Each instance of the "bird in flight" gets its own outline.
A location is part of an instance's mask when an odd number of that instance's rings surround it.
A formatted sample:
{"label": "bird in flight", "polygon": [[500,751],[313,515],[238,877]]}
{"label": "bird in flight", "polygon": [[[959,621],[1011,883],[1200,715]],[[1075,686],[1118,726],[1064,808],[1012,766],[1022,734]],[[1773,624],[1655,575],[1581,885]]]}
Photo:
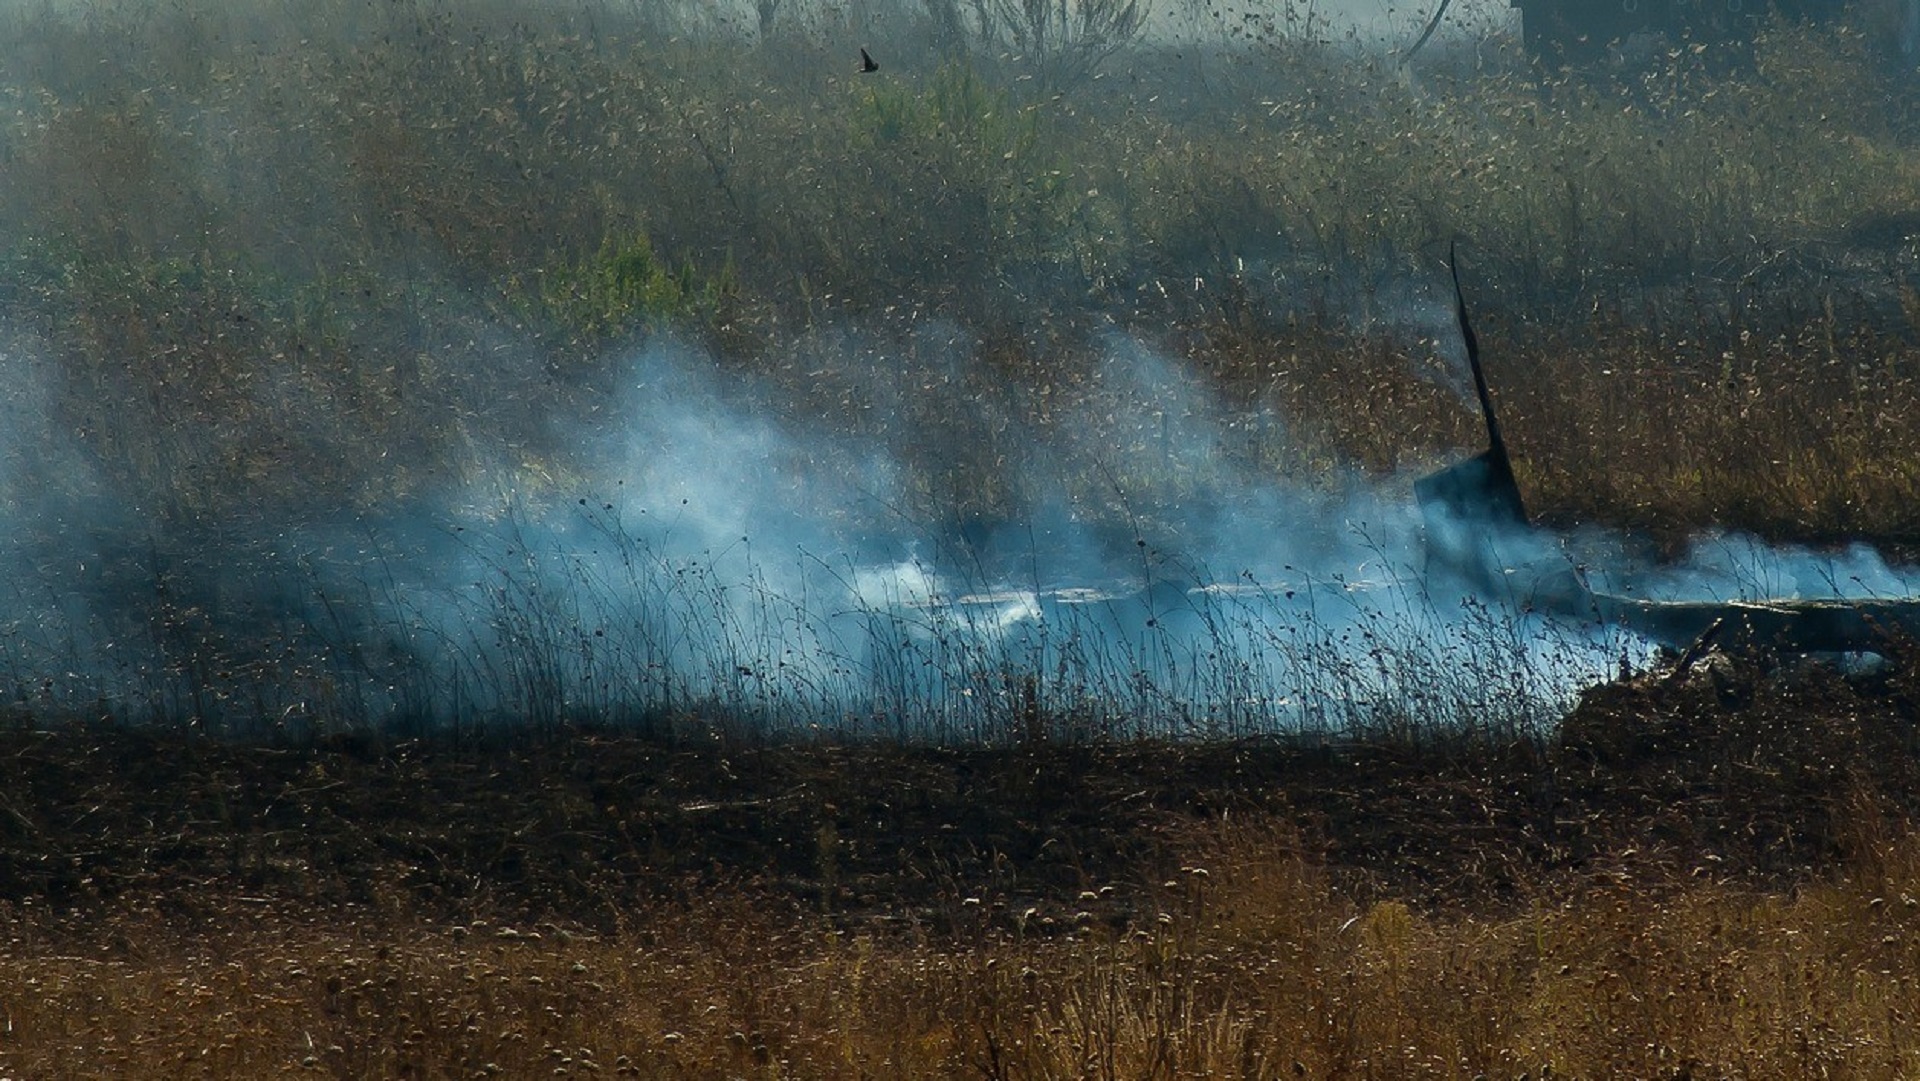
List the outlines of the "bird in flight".
{"label": "bird in flight", "polygon": [[872,58],[863,46],[860,50],[862,64],[861,69],[862,73],[872,73],[879,70],[879,65]]}

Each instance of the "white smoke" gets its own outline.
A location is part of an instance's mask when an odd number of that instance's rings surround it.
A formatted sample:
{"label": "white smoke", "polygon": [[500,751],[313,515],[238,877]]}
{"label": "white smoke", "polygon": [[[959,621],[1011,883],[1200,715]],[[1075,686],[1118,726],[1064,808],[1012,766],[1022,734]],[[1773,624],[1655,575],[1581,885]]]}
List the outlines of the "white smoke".
{"label": "white smoke", "polygon": [[[977,537],[904,516],[906,466],[874,439],[825,433],[693,347],[663,339],[637,351],[612,395],[584,414],[550,417],[576,449],[569,462],[534,471],[490,450],[457,483],[423,503],[373,512],[322,508],[301,522],[158,523],[92,478],[72,437],[46,423],[47,374],[11,350],[3,486],[15,531],[3,554],[11,595],[0,660],[16,699],[42,712],[189,720],[230,731],[583,723],[743,725],[761,731],[824,728],[938,739],[1003,739],[1042,715],[1071,733],[1199,736],[1429,726],[1540,730],[1585,687],[1647,660],[1649,644],[1570,610],[1536,611],[1528,587],[1489,592],[1430,565],[1422,519],[1402,483],[1311,487],[1252,465],[1243,418],[1168,356],[1118,333],[1108,336],[1080,417],[1027,433],[995,484],[1028,500]],[[1914,596],[1920,579],[1861,548],[1832,554],[1776,549],[1742,537],[1707,536],[1676,566],[1633,566],[1620,538],[1523,534],[1497,544],[1514,582],[1576,574],[1642,598],[1696,600]],[[875,401],[900,358],[862,346],[847,381],[869,362]],[[958,388],[971,358],[950,333],[941,352]]]}

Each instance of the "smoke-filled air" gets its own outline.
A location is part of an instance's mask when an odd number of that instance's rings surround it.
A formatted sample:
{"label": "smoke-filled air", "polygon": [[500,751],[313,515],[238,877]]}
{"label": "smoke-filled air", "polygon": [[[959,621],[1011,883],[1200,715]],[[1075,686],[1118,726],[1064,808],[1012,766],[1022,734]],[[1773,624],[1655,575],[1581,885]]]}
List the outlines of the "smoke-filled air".
{"label": "smoke-filled air", "polygon": [[0,1078],[608,1078],[1007,1081],[1920,1078],[1920,0],[0,0]]}
{"label": "smoke-filled air", "polygon": [[1907,564],[1920,523],[1920,150],[1910,4],[1861,4],[1844,22],[1774,12],[1722,37],[1680,29],[1554,46],[1506,7],[1111,0],[756,0],[755,4],[338,0],[151,4],[0,5],[0,691],[21,724],[125,722],[294,739],[365,729],[421,735],[529,727],[975,741],[1548,730],[1583,692],[1735,631],[1789,652],[1872,657],[1869,627],[1808,622],[1846,611],[1897,630],[1920,583]]}

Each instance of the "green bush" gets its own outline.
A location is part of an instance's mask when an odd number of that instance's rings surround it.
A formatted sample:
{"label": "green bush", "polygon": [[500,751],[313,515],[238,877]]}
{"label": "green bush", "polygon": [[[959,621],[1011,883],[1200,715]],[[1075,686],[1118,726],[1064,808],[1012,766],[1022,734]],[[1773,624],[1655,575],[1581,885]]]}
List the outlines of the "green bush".
{"label": "green bush", "polygon": [[658,257],[644,232],[620,238],[609,237],[594,258],[543,275],[538,294],[542,314],[565,332],[589,339],[615,338],[637,330],[697,322],[711,315],[736,288],[730,266],[711,276],[702,276],[689,260],[672,269]]}

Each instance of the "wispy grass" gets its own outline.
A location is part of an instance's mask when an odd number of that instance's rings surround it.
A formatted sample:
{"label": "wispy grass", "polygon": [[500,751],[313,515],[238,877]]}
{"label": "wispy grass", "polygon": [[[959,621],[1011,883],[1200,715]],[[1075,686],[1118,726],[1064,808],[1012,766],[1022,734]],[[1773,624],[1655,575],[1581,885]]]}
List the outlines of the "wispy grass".
{"label": "wispy grass", "polygon": [[[1146,45],[1103,76],[1038,96],[1008,62],[971,52],[858,77],[837,53],[801,34],[743,64],[732,38],[667,37],[613,9],[529,22],[479,4],[373,9],[342,2],[290,13],[196,8],[14,11],[0,70],[9,165],[0,198],[10,324],[41,334],[69,391],[54,403],[127,488],[197,509],[223,492],[299,500],[320,456],[348,491],[373,501],[403,493],[409,472],[456,468],[466,449],[444,441],[498,384],[503,346],[580,381],[610,370],[607,344],[667,323],[709,338],[730,361],[797,383],[786,343],[822,320],[896,334],[933,319],[962,326],[999,378],[1056,410],[1083,380],[1074,328],[1114,319],[1170,344],[1227,385],[1287,404],[1287,420],[1326,437],[1304,459],[1390,468],[1456,442],[1471,420],[1434,425],[1447,400],[1430,387],[1381,411],[1376,397],[1419,361],[1419,333],[1379,347],[1351,336],[1360,311],[1392,315],[1380,290],[1422,272],[1404,261],[1466,237],[1477,304],[1535,329],[1499,378],[1535,371],[1562,387],[1593,371],[1659,364],[1672,338],[1631,336],[1643,319],[1796,336],[1820,329],[1824,300],[1901,337],[1845,341],[1849,358],[1870,368],[1912,346],[1895,308],[1899,237],[1920,194],[1910,98],[1852,34],[1775,28],[1743,68],[1684,50],[1643,72],[1610,79],[1541,73],[1516,61],[1409,84],[1335,49],[1199,50],[1219,79],[1206,81]],[[1590,432],[1599,448],[1640,445],[1646,433],[1699,427],[1696,445],[1741,443],[1721,411],[1695,412],[1697,398],[1639,381],[1630,399],[1646,428]],[[1768,469],[1690,461],[1738,498],[1682,500],[1690,521],[1771,528],[1788,493],[1765,491]],[[1867,426],[1809,406],[1809,453],[1856,477],[1882,470],[1844,440]],[[1637,506],[1592,484],[1571,513],[1632,518]],[[1769,359],[1789,382],[1828,360],[1796,347]],[[293,415],[313,441],[289,454],[272,436]],[[192,417],[220,417],[220,448],[205,443]],[[110,431],[83,421],[100,410],[126,417]],[[1862,509],[1851,528],[1884,528]]]}
{"label": "wispy grass", "polygon": [[[287,9],[197,5],[9,9],[0,59],[0,283],[17,412],[39,426],[6,442],[0,489],[30,563],[89,529],[80,563],[112,567],[127,608],[76,630],[19,623],[13,666],[33,686],[40,657],[146,642],[158,653],[106,681],[168,716],[379,716],[521,712],[545,725],[610,713],[766,715],[830,699],[865,717],[917,696],[1004,737],[1037,711],[1095,732],[1134,722],[1221,733],[1262,724],[1261,676],[1329,652],[1310,626],[1271,641],[1271,614],[1209,609],[1184,643],[1076,632],[1080,609],[1054,611],[1043,638],[980,650],[981,630],[887,608],[827,626],[787,589],[785,551],[731,577],[613,532],[631,578],[494,535],[423,550],[475,565],[481,584],[468,594],[276,571],[274,588],[325,594],[324,609],[241,598],[216,572],[272,526],[396,520],[478,485],[545,507],[604,478],[579,423],[607,424],[635,342],[670,333],[698,341],[753,414],[880,449],[899,469],[897,515],[913,522],[1002,524],[1063,501],[1101,528],[1151,534],[1234,476],[1340,488],[1357,472],[1391,486],[1479,439],[1446,366],[1452,332],[1430,290],[1436,244],[1460,236],[1529,503],[1552,521],[1600,521],[1676,534],[1715,525],[1804,540],[1912,536],[1915,310],[1908,253],[1920,178],[1910,93],[1856,33],[1773,26],[1742,63],[1688,48],[1611,77],[1543,71],[1493,47],[1481,69],[1435,68],[1406,79],[1351,52],[1278,31],[1180,52],[1136,41],[1120,64],[1039,80],[1021,50],[901,48],[863,76],[841,40],[803,22],[750,44],[723,27],[597,5],[535,18],[492,4],[334,2]],[[1392,647],[1365,672],[1327,672],[1294,700],[1354,701],[1354,686],[1504,688],[1508,680]],[[1186,363],[1197,387],[1158,385],[1159,413],[1112,390],[1114,326]],[[1186,400],[1226,417],[1216,447],[1173,446]],[[1480,656],[1513,656],[1498,617],[1447,612],[1436,624],[1483,626]],[[872,644],[895,637],[938,654],[913,672]],[[62,709],[96,708],[91,676],[61,677]],[[374,541],[362,556],[293,566],[408,566]],[[310,625],[263,627],[237,615],[258,606]],[[239,674],[271,672],[275,691],[253,702]],[[68,594],[34,610],[86,623]],[[459,667],[427,659],[458,641]],[[635,629],[601,642],[615,613]],[[1406,723],[1342,715],[1339,727]]]}
{"label": "wispy grass", "polygon": [[1606,676],[1629,643],[1604,627],[1541,620],[1506,602],[1486,603],[1421,583],[1418,569],[1381,550],[1368,580],[1288,568],[1268,582],[1249,570],[1226,582],[1150,552],[1136,576],[1067,588],[972,577],[949,562],[856,563],[843,555],[758,555],[749,541],[718,549],[690,546],[606,506],[518,508],[497,520],[314,530],[223,541],[207,553],[149,544],[98,568],[104,582],[20,583],[0,654],[18,702],[46,719],[159,723],[223,735],[307,741],[353,731],[456,739],[503,729],[611,729],[680,738],[706,733],[744,740],[879,737],[946,744],[1234,738],[1287,734],[1412,744],[1464,736],[1510,741],[1542,737],[1582,683]]}

